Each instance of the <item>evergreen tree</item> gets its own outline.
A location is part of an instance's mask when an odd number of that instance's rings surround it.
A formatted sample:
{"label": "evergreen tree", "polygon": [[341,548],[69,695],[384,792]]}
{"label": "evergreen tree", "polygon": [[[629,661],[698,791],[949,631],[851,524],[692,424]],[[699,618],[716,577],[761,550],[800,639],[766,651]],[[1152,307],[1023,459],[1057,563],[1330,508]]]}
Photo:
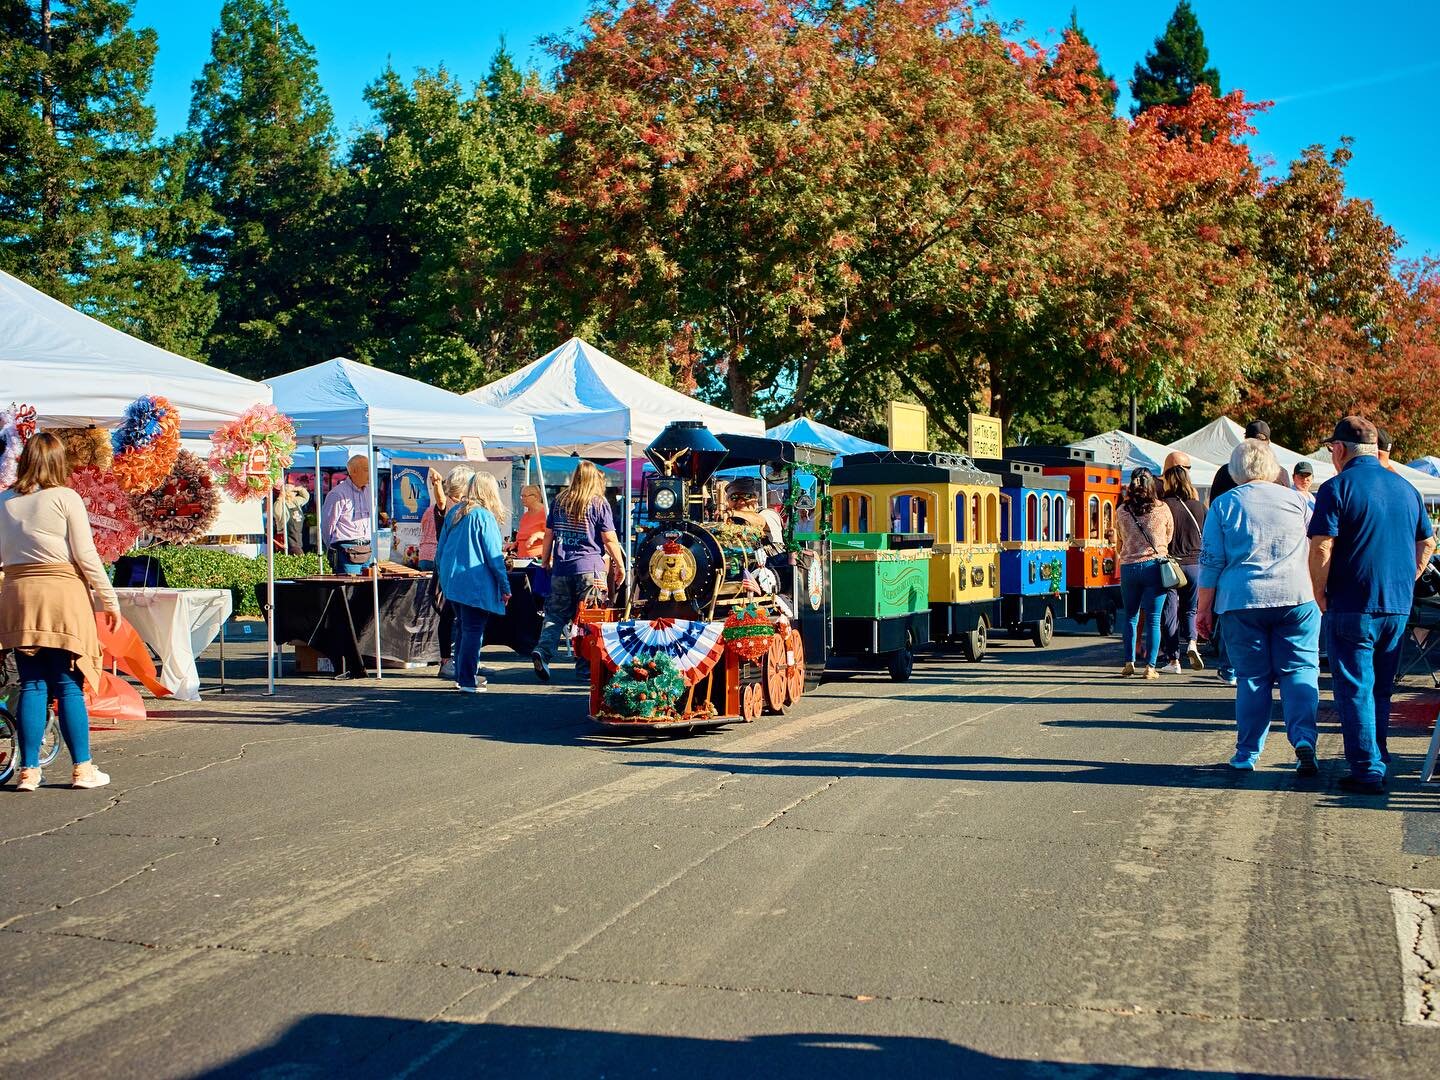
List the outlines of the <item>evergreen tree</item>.
{"label": "evergreen tree", "polygon": [[1090,73],[1104,89],[1104,98],[1109,109],[1113,112],[1118,99],[1118,85],[1115,80],[1105,69],[1099,59],[1098,52],[1078,22],[1078,10],[1072,7],[1071,20],[1065,31],[1066,38],[1076,41],[1088,48],[1097,55],[1094,67]]}
{"label": "evergreen tree", "polygon": [[1188,103],[1196,87],[1204,83],[1218,97],[1220,93],[1220,77],[1217,69],[1209,66],[1209,55],[1198,20],[1187,0],[1179,0],[1163,35],[1156,40],[1144,63],[1136,66],[1130,89],[1136,104],[1132,107],[1132,115],[1158,105],[1183,105]]}
{"label": "evergreen tree", "polygon": [[347,230],[356,243],[349,272],[352,323],[363,328],[359,358],[453,389],[466,390],[503,373],[505,363],[536,353],[534,298],[540,293],[516,272],[528,252],[538,247],[544,219],[548,141],[541,135],[538,108],[527,91],[536,77],[522,75],[502,46],[484,82],[468,93],[446,70],[420,71],[408,86],[390,69],[365,91],[375,119],[352,147],[346,204],[357,211]]}
{"label": "evergreen tree", "polygon": [[195,354],[214,315],[214,305],[178,257],[188,236],[207,217],[203,201],[185,201],[179,179],[185,164],[178,145],[154,143],[154,111],[145,105],[157,43],[153,29],[131,29],[132,3],[127,0],[0,0],[0,266],[52,295],[122,329],[178,352]]}
{"label": "evergreen tree", "polygon": [[254,378],[270,375],[347,351],[341,321],[335,318],[336,252],[335,206],[339,177],[332,158],[336,149],[331,110],[319,84],[313,52],[290,17],[283,0],[225,0],[210,57],[194,87],[189,132],[194,148],[187,179],[190,192],[208,195],[221,219],[192,245],[191,263],[207,277],[219,304],[219,316],[209,342],[213,362]]}

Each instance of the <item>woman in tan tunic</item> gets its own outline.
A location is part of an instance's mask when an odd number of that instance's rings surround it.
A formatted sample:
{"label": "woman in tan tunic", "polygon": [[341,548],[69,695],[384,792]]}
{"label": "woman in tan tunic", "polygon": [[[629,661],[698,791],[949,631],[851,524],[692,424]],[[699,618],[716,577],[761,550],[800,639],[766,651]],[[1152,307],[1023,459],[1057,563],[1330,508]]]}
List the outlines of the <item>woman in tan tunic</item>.
{"label": "woman in tan tunic", "polygon": [[17,790],[34,791],[41,781],[38,757],[50,700],[57,701],[61,732],[74,763],[72,788],[104,787],[111,778],[96,768],[90,755],[88,718],[83,691],[84,684],[99,686],[102,660],[90,592],[100,600],[112,629],[119,624],[118,601],[98,555],[82,498],[65,484],[70,473],[63,443],[54,435],[41,433],[32,438],[21,455],[15,487],[0,496],[0,567],[4,576],[0,591],[0,649],[14,650],[22,686],[17,713],[21,758]]}

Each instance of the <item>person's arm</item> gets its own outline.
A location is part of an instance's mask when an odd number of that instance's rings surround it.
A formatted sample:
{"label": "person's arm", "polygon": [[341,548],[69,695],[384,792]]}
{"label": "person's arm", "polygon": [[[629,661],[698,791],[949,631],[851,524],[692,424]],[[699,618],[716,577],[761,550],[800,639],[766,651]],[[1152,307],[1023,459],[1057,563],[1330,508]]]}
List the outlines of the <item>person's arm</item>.
{"label": "person's arm", "polygon": [[1121,506],[1117,505],[1111,531],[1113,535],[1113,542],[1116,548],[1117,558],[1123,559],[1125,552],[1125,531],[1120,525],[1121,515],[1126,512]]}
{"label": "person's arm", "polygon": [[341,486],[337,484],[325,498],[323,506],[323,515],[325,527],[325,534],[322,538],[325,545],[335,543],[341,522],[348,526],[353,524],[351,500],[343,497]]}
{"label": "person's arm", "polygon": [[610,559],[609,577],[612,590],[617,589],[626,579],[626,566],[624,553],[618,541],[617,533],[612,530],[607,530],[602,533],[602,539],[606,552]]}
{"label": "person's arm", "polygon": [[474,511],[471,516],[480,517],[480,545],[486,568],[497,586],[497,591],[501,598],[502,607],[509,604],[510,596],[508,573],[505,563],[499,526],[494,517],[487,512]]}
{"label": "person's arm", "polygon": [[1216,513],[1212,504],[1210,511],[1206,514],[1202,528],[1202,543],[1199,558],[1200,571],[1197,592],[1197,630],[1208,638],[1213,634],[1215,616],[1214,607],[1219,578],[1225,566],[1224,540],[1220,514]]}
{"label": "person's arm", "polygon": [[1424,572],[1436,547],[1434,531],[1422,499],[1417,490],[1416,495],[1417,514],[1416,529],[1416,577],[1417,581]]}
{"label": "person's arm", "polygon": [[105,570],[94,543],[93,536],[83,502],[79,495],[66,488],[67,493],[63,501],[68,543],[72,557],[93,593],[99,598],[105,612],[117,619],[119,615],[118,598]]}
{"label": "person's arm", "polygon": [[551,569],[553,558],[553,545],[554,533],[548,528],[544,530],[543,535],[540,558],[541,567],[547,571]]}
{"label": "person's arm", "polygon": [[1328,606],[1326,592],[1333,557],[1334,537],[1321,535],[1311,536],[1308,564],[1309,572],[1316,603],[1322,613],[1326,611]]}
{"label": "person's arm", "polygon": [[1416,579],[1423,575],[1436,548],[1436,539],[1432,536],[1416,543],[1417,562]]}

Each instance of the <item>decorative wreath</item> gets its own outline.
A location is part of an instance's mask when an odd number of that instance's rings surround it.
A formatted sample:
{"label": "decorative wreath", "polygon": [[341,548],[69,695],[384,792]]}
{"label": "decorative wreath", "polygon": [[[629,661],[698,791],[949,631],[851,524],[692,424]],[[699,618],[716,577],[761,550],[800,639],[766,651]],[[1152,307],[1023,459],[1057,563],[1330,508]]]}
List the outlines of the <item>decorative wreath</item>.
{"label": "decorative wreath", "polygon": [[104,562],[111,563],[132,549],[141,531],[133,518],[127,495],[112,472],[104,472],[93,466],[86,466],[72,471],[68,485],[78,492],[84,502],[98,553]]}
{"label": "decorative wreath", "polygon": [[212,447],[208,465],[229,496],[237,502],[263,497],[279,483],[285,469],[291,465],[296,445],[294,426],[290,419],[273,406],[260,404],[252,407],[234,421],[219,428],[211,435]]}
{"label": "decorative wreath", "polygon": [[100,428],[94,427],[51,429],[51,433],[60,438],[64,443],[70,468],[74,469],[92,465],[107,473],[113,467],[113,450],[110,433]]}
{"label": "decorative wreath", "polygon": [[169,476],[153,491],[128,497],[133,520],[142,524],[145,532],[156,539],[171,544],[186,544],[205,536],[219,514],[219,496],[204,462],[195,454],[182,449]]}
{"label": "decorative wreath", "polygon": [[127,406],[122,423],[111,436],[114,455],[113,470],[116,479],[125,492],[140,494],[156,489],[163,482],[173,468],[180,450],[180,416],[178,410],[164,397],[146,394]]}
{"label": "decorative wreath", "polygon": [[675,661],[661,652],[647,658],[639,658],[617,669],[607,684],[604,693],[605,710],[613,715],[629,718],[649,718],[673,712],[675,703],[686,690],[686,680]]}
{"label": "decorative wreath", "polygon": [[722,635],[728,649],[742,659],[753,662],[763,656],[769,649],[775,629],[768,614],[758,605],[751,604],[737,609],[726,619]]}
{"label": "decorative wreath", "polygon": [[0,410],[0,444],[4,445],[0,452],[0,491],[4,491],[13,486],[17,478],[18,462],[24,446],[36,431],[36,411],[32,406],[12,403],[9,409]]}

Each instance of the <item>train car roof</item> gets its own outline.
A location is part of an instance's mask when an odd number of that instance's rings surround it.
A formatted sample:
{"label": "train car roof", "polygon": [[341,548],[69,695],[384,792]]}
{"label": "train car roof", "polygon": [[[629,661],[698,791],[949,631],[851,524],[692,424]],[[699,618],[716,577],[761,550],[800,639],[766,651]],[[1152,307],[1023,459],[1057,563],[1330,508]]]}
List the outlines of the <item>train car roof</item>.
{"label": "train car roof", "polygon": [[1005,488],[1020,488],[1069,492],[1070,480],[1066,476],[1047,474],[1042,471],[1043,467],[1039,462],[1017,459],[982,459],[978,464],[985,468],[995,470],[999,476],[1001,486]]}
{"label": "train car roof", "polygon": [[719,440],[729,452],[724,461],[723,469],[777,463],[830,466],[836,456],[834,452],[827,449],[770,437],[729,434],[716,434]]}
{"label": "train car roof", "polygon": [[832,482],[864,485],[922,483],[964,484],[999,486],[1001,477],[981,469],[967,456],[930,451],[906,451],[885,450],[845,455],[841,466],[835,470]]}
{"label": "train car roof", "polygon": [[1119,465],[1097,461],[1093,450],[1059,444],[1044,444],[1040,445],[1011,447],[1004,449],[1003,456],[1006,461],[1024,461],[1050,467],[1119,469]]}

